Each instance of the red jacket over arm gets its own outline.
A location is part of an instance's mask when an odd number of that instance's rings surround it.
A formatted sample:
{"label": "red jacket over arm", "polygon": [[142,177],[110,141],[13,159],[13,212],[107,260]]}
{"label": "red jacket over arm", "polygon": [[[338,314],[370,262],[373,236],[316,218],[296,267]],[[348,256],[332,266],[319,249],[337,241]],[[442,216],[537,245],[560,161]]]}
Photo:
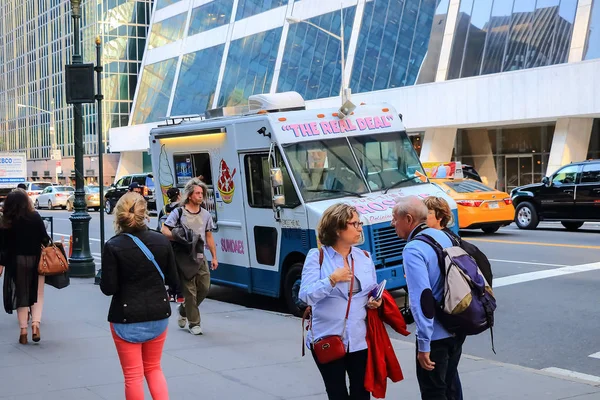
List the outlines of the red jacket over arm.
{"label": "red jacket over arm", "polygon": [[403,379],[402,371],[398,360],[396,356],[386,329],[383,323],[390,325],[395,331],[405,336],[411,334],[406,329],[406,324],[398,307],[393,297],[388,291],[384,291],[382,304],[379,309],[368,309],[367,314],[367,333],[368,355],[365,377],[365,389],[371,393],[376,398],[385,398],[388,377],[395,383]]}

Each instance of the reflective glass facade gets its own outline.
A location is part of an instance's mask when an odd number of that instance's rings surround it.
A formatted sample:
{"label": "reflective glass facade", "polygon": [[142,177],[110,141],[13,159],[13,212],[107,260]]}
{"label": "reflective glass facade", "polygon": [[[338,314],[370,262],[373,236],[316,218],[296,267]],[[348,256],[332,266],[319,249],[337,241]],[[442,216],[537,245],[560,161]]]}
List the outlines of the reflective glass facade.
{"label": "reflective glass facade", "polygon": [[[301,94],[305,100],[335,96],[340,93],[341,83],[341,41],[307,24],[298,23],[290,26],[285,47],[277,90],[278,92],[295,91]],[[339,10],[307,20],[337,35],[341,35],[341,14]],[[350,38],[355,15],[356,7],[344,8],[344,38],[346,55]]]}
{"label": "reflective glass facade", "polygon": [[152,49],[178,40],[183,37],[187,15],[185,14],[180,14],[153,24],[148,40],[148,49]]}
{"label": "reflective glass facade", "polygon": [[[366,4],[356,52],[352,74],[351,87],[354,92],[363,92],[405,86],[415,84],[422,63],[426,55],[435,12],[439,1],[433,0],[376,0]],[[444,2],[447,11],[448,2]]]}
{"label": "reflective glass facade", "polygon": [[236,16],[236,20],[240,20],[248,17],[254,15],[258,14],[271,9],[285,5],[288,3],[288,0],[239,0],[238,5]]}
{"label": "reflective glass facade", "polygon": [[216,89],[220,63],[213,61],[222,59],[224,49],[224,45],[220,45],[192,53],[183,56],[180,72],[172,106],[171,115],[180,115],[201,114],[211,107]]}
{"label": "reflective glass facade", "polygon": [[132,124],[138,124],[157,121],[163,119],[167,114],[170,96],[176,69],[177,58],[172,58],[145,67],[141,78],[138,97],[136,103],[136,108],[133,117]]}
{"label": "reflective glass facade", "polygon": [[567,62],[577,4],[577,0],[462,0],[460,6],[456,28],[448,77],[450,79],[558,64]]}
{"label": "reflective glass facade", "polygon": [[[0,5],[0,151],[26,151],[29,160],[48,160],[54,142],[64,157],[72,157],[74,152],[72,119],[73,115],[72,107],[65,103],[64,65],[71,62],[73,28],[69,0],[34,1],[30,0],[1,0]],[[84,62],[96,63],[94,38],[99,35],[102,41],[103,79],[103,136],[106,140],[108,129],[127,125],[137,81],[138,72],[144,51],[152,4],[152,0],[84,0],[82,6],[81,33],[81,48]],[[96,104],[85,104],[83,108],[84,126],[83,130],[84,152],[88,155],[97,154]],[[53,118],[55,135],[50,136],[50,125]],[[45,176],[41,170],[35,178]],[[71,171],[63,171],[66,177]],[[53,172],[48,178],[55,177]]]}
{"label": "reflective glass facade", "polygon": [[230,22],[233,0],[216,0],[193,9],[192,12],[188,36],[189,36],[227,24]]}
{"label": "reflective glass facade", "polygon": [[182,1],[180,0],[156,0],[156,3],[155,10],[159,10],[168,6],[176,3]]}
{"label": "reflective glass facade", "polygon": [[592,14],[591,14],[587,41],[585,50],[584,59],[588,60],[591,59],[600,58],[600,0],[594,0],[592,8]]}
{"label": "reflective glass facade", "polygon": [[279,45],[281,37],[282,27],[251,36],[236,40],[231,43],[226,63],[225,72],[218,103],[219,106],[233,106],[245,103],[250,95],[269,92],[271,85]]}

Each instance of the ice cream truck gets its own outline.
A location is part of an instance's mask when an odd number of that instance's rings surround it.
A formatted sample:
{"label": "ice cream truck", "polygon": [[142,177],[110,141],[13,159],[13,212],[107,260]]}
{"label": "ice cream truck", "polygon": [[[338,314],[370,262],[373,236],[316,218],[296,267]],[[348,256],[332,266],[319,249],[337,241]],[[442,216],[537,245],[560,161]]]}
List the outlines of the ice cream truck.
{"label": "ice cream truck", "polygon": [[[376,267],[378,280],[387,279],[386,289],[403,288],[406,284],[402,263],[402,252],[405,242],[397,237],[390,223],[392,209],[398,197],[414,195],[424,198],[430,195],[442,196],[449,202],[456,221],[456,203],[436,186],[429,182],[398,113],[388,104],[365,104],[357,106],[346,115],[339,109],[306,109],[302,97],[294,92],[250,96],[248,108],[241,110],[222,109],[210,110],[202,117],[170,117],[165,124],[152,129],[150,135],[150,149],[154,174],[163,196],[157,195],[158,208],[167,200],[166,191],[173,186],[181,188],[192,178],[200,176],[210,189],[204,205],[211,213],[217,228],[213,233],[217,247],[218,269],[211,272],[211,283],[241,288],[249,292],[284,299],[291,312],[298,313],[295,297],[306,254],[318,245],[316,226],[324,210],[332,204],[343,202],[356,206],[364,225],[361,248],[369,251]],[[452,222],[452,230],[458,227]]]}

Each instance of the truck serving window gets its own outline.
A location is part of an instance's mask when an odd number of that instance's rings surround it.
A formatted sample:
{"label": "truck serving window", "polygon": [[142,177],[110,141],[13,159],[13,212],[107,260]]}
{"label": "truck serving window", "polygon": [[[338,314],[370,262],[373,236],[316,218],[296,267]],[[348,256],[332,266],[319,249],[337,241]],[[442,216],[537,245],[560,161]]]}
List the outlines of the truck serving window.
{"label": "truck serving window", "polygon": [[[268,153],[261,153],[257,154],[250,154],[245,156],[244,160],[248,202],[251,207],[262,208],[272,208],[270,177],[270,169],[268,161]],[[283,191],[286,200],[285,207],[290,208],[296,208],[300,203],[299,198],[294,188],[288,172],[279,152],[280,151],[276,151],[276,165],[282,170],[284,182]]]}
{"label": "truck serving window", "polygon": [[204,152],[202,153],[180,154],[175,154],[173,158],[175,169],[175,174],[176,186],[182,189],[189,180],[193,178],[198,178],[208,186],[208,194],[204,200],[204,206],[211,214],[215,223],[218,221],[217,214],[214,192],[213,178],[209,153]]}

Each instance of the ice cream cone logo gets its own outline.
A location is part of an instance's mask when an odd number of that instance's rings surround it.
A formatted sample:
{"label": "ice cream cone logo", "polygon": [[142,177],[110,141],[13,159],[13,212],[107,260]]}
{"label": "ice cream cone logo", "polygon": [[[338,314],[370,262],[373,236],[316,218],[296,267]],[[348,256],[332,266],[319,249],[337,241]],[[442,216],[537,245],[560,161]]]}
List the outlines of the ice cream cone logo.
{"label": "ice cream cone logo", "polygon": [[164,144],[161,147],[161,153],[160,151],[159,161],[158,178],[163,198],[163,204],[169,204],[169,199],[167,195],[167,191],[174,186],[174,180],[173,173],[170,166]]}
{"label": "ice cream cone logo", "polygon": [[235,186],[233,178],[236,172],[235,167],[231,173],[226,162],[222,158],[219,167],[219,179],[217,184],[217,188],[221,196],[223,201],[228,204],[232,202]]}

